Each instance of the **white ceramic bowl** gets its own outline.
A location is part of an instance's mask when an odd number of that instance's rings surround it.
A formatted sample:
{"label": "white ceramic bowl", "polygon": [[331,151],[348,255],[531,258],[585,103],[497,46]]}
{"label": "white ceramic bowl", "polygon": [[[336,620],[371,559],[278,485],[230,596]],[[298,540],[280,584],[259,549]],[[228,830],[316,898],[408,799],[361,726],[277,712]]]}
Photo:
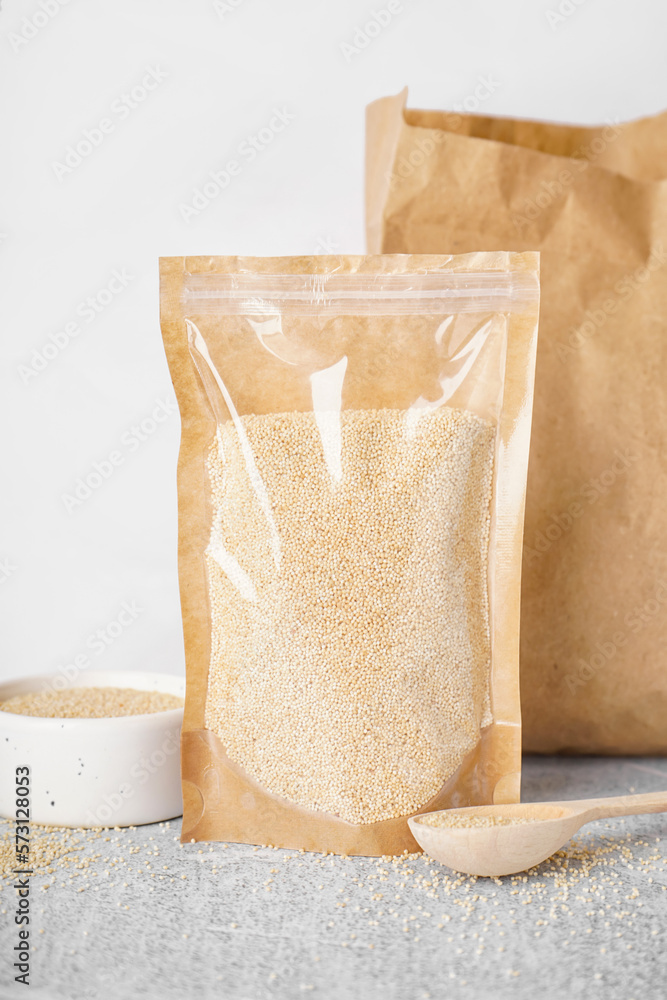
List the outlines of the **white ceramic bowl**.
{"label": "white ceramic bowl", "polygon": [[[39,824],[73,827],[124,826],[159,822],[182,814],[180,772],[180,733],[183,717],[183,708],[148,714],[98,719],[60,719],[35,717],[0,711],[0,815],[11,819],[16,817],[16,768],[30,767],[30,820]],[[0,702],[24,693],[44,690],[47,685],[58,690],[75,687],[115,687],[164,692],[183,697],[185,682],[182,678],[155,673],[120,671],[86,671],[68,680],[63,675],[31,677],[0,684]]]}

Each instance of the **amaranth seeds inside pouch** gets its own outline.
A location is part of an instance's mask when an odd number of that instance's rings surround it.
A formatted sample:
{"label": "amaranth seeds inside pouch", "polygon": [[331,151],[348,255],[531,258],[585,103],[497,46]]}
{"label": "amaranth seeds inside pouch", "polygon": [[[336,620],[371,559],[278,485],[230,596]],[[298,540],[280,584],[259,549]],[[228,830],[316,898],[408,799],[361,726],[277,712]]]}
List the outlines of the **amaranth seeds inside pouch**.
{"label": "amaranth seeds inside pouch", "polygon": [[417,848],[405,820],[420,810],[518,800],[520,769],[518,638],[521,547],[539,292],[537,254],[478,253],[459,257],[169,258],[161,260],[162,330],[184,425],[179,462],[179,564],[187,662],[187,691],[182,743],[184,802],[183,840],[219,839],[343,853],[382,854]]}

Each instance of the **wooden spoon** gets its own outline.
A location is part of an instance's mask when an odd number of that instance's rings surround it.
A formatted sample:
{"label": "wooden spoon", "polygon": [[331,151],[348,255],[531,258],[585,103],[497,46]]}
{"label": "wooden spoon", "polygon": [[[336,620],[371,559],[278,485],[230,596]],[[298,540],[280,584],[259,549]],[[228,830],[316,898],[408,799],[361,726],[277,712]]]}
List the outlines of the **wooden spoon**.
{"label": "wooden spoon", "polygon": [[[540,863],[562,848],[583,824],[600,818],[667,811],[667,790],[653,793],[556,802],[507,804],[444,810],[415,816],[407,820],[414,837],[427,854],[451,868],[462,873],[486,876],[500,876],[527,870]],[[470,826],[460,827],[429,825],[427,817],[462,817],[472,820],[477,817],[516,818],[524,821],[509,825]]]}

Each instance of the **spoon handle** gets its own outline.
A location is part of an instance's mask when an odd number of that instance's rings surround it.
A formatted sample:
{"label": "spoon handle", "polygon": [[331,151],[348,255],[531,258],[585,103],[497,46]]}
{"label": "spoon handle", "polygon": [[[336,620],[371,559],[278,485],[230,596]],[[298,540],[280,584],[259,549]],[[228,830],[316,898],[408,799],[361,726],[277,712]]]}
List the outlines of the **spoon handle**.
{"label": "spoon handle", "polygon": [[582,800],[567,804],[573,807],[579,807],[588,814],[590,819],[667,811],[667,790],[656,792]]}

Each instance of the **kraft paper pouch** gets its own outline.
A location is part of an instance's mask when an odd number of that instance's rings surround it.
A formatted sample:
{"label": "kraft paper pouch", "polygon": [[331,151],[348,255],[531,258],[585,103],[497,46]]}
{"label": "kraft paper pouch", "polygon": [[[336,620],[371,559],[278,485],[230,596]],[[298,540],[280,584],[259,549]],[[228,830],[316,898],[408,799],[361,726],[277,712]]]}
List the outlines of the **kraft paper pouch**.
{"label": "kraft paper pouch", "polygon": [[667,234],[667,114],[619,126],[612,123],[594,128],[406,109],[406,93],[374,102],[367,110],[367,233],[370,252],[459,253],[483,248],[541,251],[542,297],[524,543],[521,637],[521,686],[524,746],[528,751],[651,754],[667,753]]}
{"label": "kraft paper pouch", "polygon": [[167,258],[160,262],[162,331],[182,418],[179,466],[179,570],[186,649],[187,685],[182,744],[184,806],[183,839],[238,841],[343,853],[384,854],[416,849],[406,818],[426,809],[518,800],[520,777],[518,655],[521,550],[539,294],[538,255],[499,253],[456,256],[414,256],[259,258],[221,257]]}

